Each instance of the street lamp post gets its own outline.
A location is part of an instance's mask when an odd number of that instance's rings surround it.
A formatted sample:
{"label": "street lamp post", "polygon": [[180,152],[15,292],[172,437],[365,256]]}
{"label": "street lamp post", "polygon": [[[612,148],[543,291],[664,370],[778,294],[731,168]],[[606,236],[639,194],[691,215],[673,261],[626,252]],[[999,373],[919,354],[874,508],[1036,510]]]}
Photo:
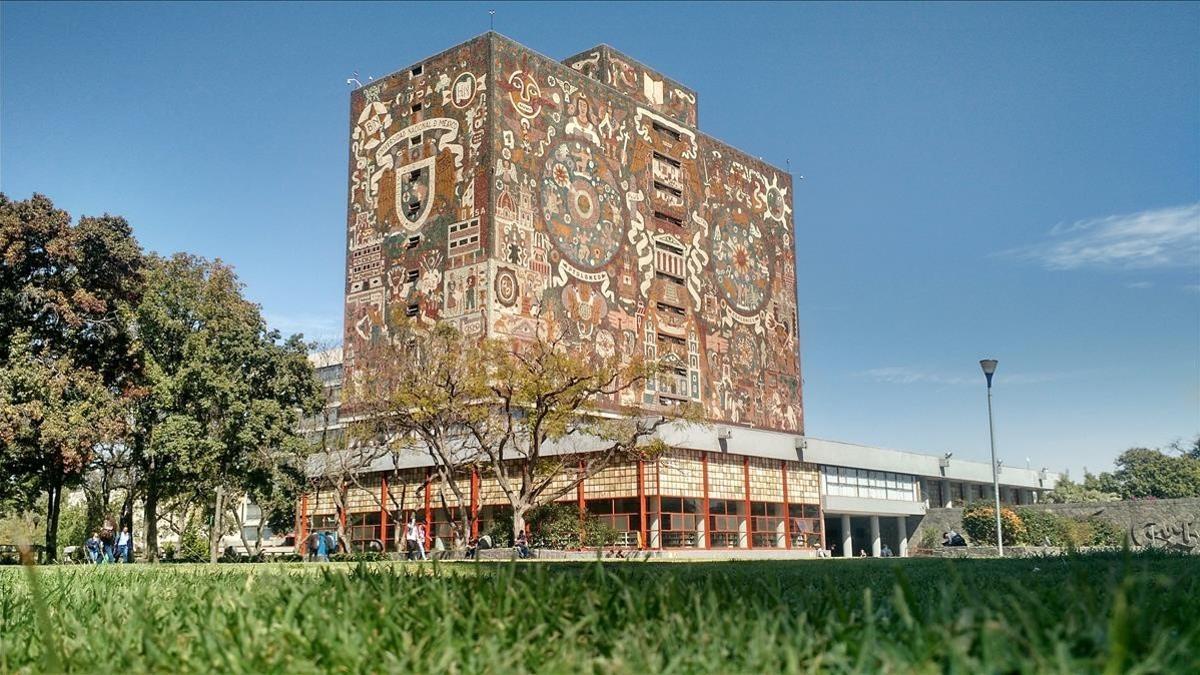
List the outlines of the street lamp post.
{"label": "street lamp post", "polygon": [[984,359],[979,362],[986,377],[989,427],[995,508],[996,530],[996,538],[999,556],[1003,558],[1004,552],[1002,534],[1002,525],[1000,507],[1000,498],[998,478],[998,469],[995,451],[995,440],[992,407],[992,381],[998,362],[994,359]]}

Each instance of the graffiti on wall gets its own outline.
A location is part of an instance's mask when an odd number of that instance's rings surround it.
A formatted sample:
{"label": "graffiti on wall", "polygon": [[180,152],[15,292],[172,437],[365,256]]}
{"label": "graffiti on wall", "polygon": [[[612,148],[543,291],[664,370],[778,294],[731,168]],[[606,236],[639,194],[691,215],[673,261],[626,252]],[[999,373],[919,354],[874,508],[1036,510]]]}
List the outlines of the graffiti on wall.
{"label": "graffiti on wall", "polygon": [[1153,521],[1149,521],[1130,527],[1131,540],[1136,546],[1165,548],[1187,552],[1200,552],[1200,529],[1197,529],[1196,523],[1192,518],[1185,519],[1181,518],[1173,523],[1168,523]]}

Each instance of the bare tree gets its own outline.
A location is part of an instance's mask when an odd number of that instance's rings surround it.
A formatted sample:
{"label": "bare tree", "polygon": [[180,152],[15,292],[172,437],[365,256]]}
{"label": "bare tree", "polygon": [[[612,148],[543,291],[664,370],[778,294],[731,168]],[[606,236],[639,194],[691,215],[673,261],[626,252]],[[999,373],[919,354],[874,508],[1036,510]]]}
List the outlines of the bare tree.
{"label": "bare tree", "polygon": [[530,341],[488,340],[480,346],[491,397],[484,414],[474,416],[468,425],[476,445],[513,509],[513,539],[525,528],[525,516],[532,508],[555,501],[577,489],[580,483],[621,460],[652,458],[668,448],[656,433],[670,422],[696,423],[700,417],[698,407],[690,404],[650,409],[638,402],[643,388],[652,380],[665,374],[664,367],[637,357],[604,356],[562,333],[553,333],[543,326]]}

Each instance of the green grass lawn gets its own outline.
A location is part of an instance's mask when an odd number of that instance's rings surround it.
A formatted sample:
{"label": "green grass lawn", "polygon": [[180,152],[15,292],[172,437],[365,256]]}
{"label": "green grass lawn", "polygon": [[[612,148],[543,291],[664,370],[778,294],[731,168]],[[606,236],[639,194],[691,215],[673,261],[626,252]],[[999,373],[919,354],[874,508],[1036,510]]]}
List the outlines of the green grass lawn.
{"label": "green grass lawn", "polygon": [[35,571],[42,601],[35,601],[26,570],[0,567],[0,672],[372,672],[767,673],[790,672],[1127,672],[1200,673],[1200,559],[1151,553],[1112,554],[1017,560],[943,560],[923,559],[662,563],[653,562],[305,565],[186,565],[41,568]]}

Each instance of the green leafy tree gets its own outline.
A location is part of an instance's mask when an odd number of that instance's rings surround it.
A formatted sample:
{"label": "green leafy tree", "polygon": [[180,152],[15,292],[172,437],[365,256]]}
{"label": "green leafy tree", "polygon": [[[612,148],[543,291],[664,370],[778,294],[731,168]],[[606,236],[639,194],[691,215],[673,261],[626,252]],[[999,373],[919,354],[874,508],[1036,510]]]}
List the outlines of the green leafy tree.
{"label": "green leafy tree", "polygon": [[1187,454],[1173,455],[1156,449],[1132,448],[1121,454],[1115,461],[1116,470],[1113,474],[1122,498],[1133,499],[1156,498],[1160,499],[1192,497],[1200,496],[1200,460]]}
{"label": "green leafy tree", "polygon": [[46,494],[45,546],[48,558],[56,558],[58,525],[63,491],[79,482],[97,444],[116,440],[123,436],[127,403],[137,397],[138,363],[132,352],[128,311],[140,298],[142,253],[127,222],[114,216],[86,217],[72,225],[70,216],[42,195],[15,202],[0,194],[0,356],[0,492],[0,503],[27,506],[38,493]]}
{"label": "green leafy tree", "polygon": [[1089,473],[1085,473],[1084,481],[1077,483],[1064,476],[1059,480],[1054,489],[1044,494],[1044,501],[1051,503],[1084,503],[1117,501],[1121,498],[1118,490],[1111,478],[1111,474],[1102,474],[1101,478]]}
{"label": "green leafy tree", "polygon": [[320,403],[320,388],[306,357],[307,349],[299,335],[282,342],[280,333],[268,329],[257,306],[242,297],[242,287],[232,269],[223,263],[178,253],[170,258],[152,257],[147,264],[146,293],[134,312],[149,393],[136,408],[132,455],[139,472],[144,504],[148,557],[157,557],[158,504],[161,500],[194,491],[212,501],[210,535],[211,556],[215,559],[224,527],[227,506],[246,494],[274,503],[278,500],[274,479],[298,470],[308,447],[296,433],[301,413],[316,412]]}

